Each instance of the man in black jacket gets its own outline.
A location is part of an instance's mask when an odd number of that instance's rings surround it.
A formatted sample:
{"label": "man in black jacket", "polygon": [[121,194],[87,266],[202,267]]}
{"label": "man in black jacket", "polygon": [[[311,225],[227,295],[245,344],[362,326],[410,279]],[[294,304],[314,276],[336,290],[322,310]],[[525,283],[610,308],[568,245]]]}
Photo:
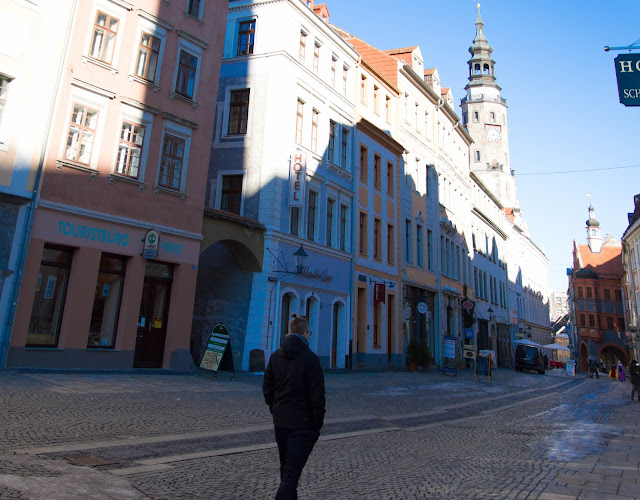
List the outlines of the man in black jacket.
{"label": "man in black jacket", "polygon": [[325,400],[324,377],[318,356],[309,349],[309,339],[311,335],[306,317],[293,315],[290,325],[290,334],[286,335],[282,346],[272,354],[265,372],[263,384],[263,394],[272,414],[280,460],[280,474],[281,480],[276,496],[276,500],[297,499],[297,485],[304,466],[318,438],[323,424],[325,409]]}

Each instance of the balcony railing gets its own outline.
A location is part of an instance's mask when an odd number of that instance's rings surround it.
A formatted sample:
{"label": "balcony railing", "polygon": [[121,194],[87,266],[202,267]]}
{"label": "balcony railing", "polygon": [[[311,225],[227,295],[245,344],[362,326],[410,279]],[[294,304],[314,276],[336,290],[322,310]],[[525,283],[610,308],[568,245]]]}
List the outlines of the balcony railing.
{"label": "balcony railing", "polygon": [[468,102],[500,102],[506,105],[507,101],[506,99],[498,96],[491,96],[483,94],[471,96],[466,96],[461,99],[461,104]]}

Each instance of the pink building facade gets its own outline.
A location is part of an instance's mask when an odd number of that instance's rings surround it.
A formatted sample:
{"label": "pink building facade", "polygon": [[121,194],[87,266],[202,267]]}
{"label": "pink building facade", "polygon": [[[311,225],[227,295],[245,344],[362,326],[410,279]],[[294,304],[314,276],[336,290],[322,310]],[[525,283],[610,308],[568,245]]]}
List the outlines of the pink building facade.
{"label": "pink building facade", "polygon": [[50,369],[108,369],[159,368],[186,371],[193,367],[189,348],[206,184],[227,6],[225,0],[138,0],[130,3],[122,0],[78,1],[44,162],[40,197],[32,229],[21,290],[6,363],[8,368],[28,367]]}

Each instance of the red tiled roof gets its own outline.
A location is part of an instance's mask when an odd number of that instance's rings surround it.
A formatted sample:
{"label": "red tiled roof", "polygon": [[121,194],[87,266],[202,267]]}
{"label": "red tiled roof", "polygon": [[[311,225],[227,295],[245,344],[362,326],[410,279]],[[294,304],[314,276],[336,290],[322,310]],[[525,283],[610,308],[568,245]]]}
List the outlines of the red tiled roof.
{"label": "red tiled roof", "polygon": [[514,222],[515,219],[514,214],[514,208],[512,207],[508,207],[510,208],[503,208],[504,212],[511,222]]}
{"label": "red tiled roof", "polygon": [[578,251],[582,259],[583,269],[589,269],[594,271],[600,278],[613,279],[618,279],[622,277],[624,273],[621,255],[621,246],[617,244],[613,245],[605,243],[602,247],[600,253],[593,253],[588,245],[578,245]]}
{"label": "red tiled roof", "polygon": [[441,95],[445,95],[449,93],[450,91],[450,87],[442,87],[441,90]]}
{"label": "red tiled roof", "polygon": [[411,53],[419,46],[412,46],[410,47],[401,48],[393,49],[389,49],[383,51],[391,55],[402,54]]}
{"label": "red tiled roof", "polygon": [[378,49],[370,45],[351,34],[333,25],[335,31],[346,41],[351,44],[366,62],[383,76],[387,80],[393,85],[397,87],[398,79],[397,77],[398,67],[397,59]]}
{"label": "red tiled roof", "polygon": [[434,74],[436,70],[436,68],[432,68],[424,70],[424,75],[426,76]]}

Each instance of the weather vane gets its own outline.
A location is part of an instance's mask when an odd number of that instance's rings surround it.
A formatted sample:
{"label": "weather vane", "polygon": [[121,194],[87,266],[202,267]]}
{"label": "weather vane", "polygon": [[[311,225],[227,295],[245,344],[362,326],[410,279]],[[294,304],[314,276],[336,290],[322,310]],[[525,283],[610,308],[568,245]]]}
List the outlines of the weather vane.
{"label": "weather vane", "polygon": [[592,203],[591,202],[592,195],[589,193],[587,193],[586,196],[589,197],[589,205],[591,206]]}

